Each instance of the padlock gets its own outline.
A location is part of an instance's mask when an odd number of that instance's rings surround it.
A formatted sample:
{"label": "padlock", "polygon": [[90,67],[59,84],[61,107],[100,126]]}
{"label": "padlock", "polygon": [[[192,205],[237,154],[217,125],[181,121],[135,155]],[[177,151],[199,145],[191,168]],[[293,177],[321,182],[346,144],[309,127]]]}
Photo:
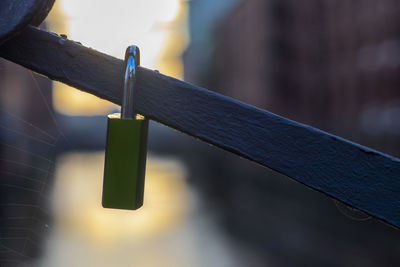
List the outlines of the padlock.
{"label": "padlock", "polygon": [[108,116],[107,137],[105,157],[104,178],[103,185],[102,206],[105,208],[126,209],[133,210],[140,208],[143,204],[145,172],[147,149],[148,120],[134,112],[133,99],[135,90],[136,74],[136,70],[140,60],[140,53],[138,47],[134,46],[127,47],[125,55],[125,70],[123,94],[121,109],[121,114],[112,114]]}

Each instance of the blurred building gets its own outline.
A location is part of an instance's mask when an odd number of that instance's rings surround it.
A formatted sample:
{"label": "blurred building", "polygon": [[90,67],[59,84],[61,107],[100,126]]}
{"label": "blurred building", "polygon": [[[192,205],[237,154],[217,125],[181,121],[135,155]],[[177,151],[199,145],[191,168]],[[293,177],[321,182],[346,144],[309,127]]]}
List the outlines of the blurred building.
{"label": "blurred building", "polygon": [[400,5],[397,1],[355,0],[348,1],[310,0],[303,1],[285,0],[247,0],[238,4],[220,24],[215,34],[214,53],[206,75],[206,86],[250,104],[255,105],[291,119],[306,123],[394,155],[400,156],[400,123],[399,119],[400,111],[400,78],[398,74],[400,67],[400,18],[399,13]]}
{"label": "blurred building", "polygon": [[[225,14],[220,14],[213,36],[204,48],[211,53],[201,70],[194,66],[199,62],[188,59],[202,56],[202,50],[187,50],[184,55],[185,71],[189,69],[191,75],[185,75],[186,80],[294,120],[302,122],[396,156],[400,156],[400,92],[398,88],[400,84],[400,18],[399,14],[400,2],[391,0],[357,0],[341,1],[319,0],[247,0],[238,2]],[[208,167],[202,170],[207,173],[196,181],[207,197],[209,208],[216,209],[227,232],[242,244],[241,251],[248,255],[249,266],[399,266],[400,260],[397,245],[400,235],[398,231],[347,207],[336,204],[330,199],[274,172],[228,154],[215,151],[208,157]],[[193,74],[192,70],[197,70],[197,76]]]}
{"label": "blurred building", "polygon": [[211,0],[191,0],[187,2],[188,8],[188,21],[189,43],[183,55],[184,73],[184,80],[192,82],[200,86],[205,80],[205,75],[208,75],[212,56],[214,51],[214,35],[215,29],[222,17],[229,13],[231,9],[238,0],[221,0],[217,1]]}

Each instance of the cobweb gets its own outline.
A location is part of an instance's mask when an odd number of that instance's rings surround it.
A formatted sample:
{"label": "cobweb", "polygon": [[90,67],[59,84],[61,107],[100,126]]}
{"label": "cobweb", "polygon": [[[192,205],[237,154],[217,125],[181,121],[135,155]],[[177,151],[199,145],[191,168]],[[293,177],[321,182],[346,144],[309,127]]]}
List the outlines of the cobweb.
{"label": "cobweb", "polygon": [[1,61],[0,66],[0,184],[0,267],[17,266],[32,266],[37,258],[40,257],[46,235],[51,228],[51,218],[49,206],[51,202],[49,198],[53,180],[54,160],[57,153],[57,147],[60,142],[65,142],[65,137],[59,127],[51,102],[52,96],[51,81],[9,62]]}

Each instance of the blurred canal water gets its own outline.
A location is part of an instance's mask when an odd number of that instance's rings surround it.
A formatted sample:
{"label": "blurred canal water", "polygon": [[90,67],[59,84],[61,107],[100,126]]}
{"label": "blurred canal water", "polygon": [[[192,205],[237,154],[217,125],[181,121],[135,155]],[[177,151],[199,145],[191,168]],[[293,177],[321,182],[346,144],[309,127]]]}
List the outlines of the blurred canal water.
{"label": "blurred canal water", "polygon": [[196,194],[185,182],[186,170],[182,163],[178,160],[150,155],[147,163],[144,207],[136,211],[115,210],[102,208],[101,201],[104,156],[104,152],[84,152],[64,154],[58,158],[52,199],[54,222],[46,242],[44,256],[37,266],[53,267],[74,266],[141,266],[145,267],[158,266],[169,266],[173,267],[186,266],[241,266],[236,248],[221,232],[215,222],[212,215],[202,208],[200,200]]}

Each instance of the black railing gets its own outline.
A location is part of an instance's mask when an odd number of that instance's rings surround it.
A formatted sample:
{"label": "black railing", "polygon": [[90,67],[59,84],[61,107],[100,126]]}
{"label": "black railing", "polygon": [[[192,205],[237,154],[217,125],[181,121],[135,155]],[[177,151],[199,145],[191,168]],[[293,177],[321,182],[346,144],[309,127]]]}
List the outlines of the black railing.
{"label": "black railing", "polygon": [[[205,89],[161,74],[159,72],[139,67],[137,79],[137,94],[135,100],[136,112],[165,125],[282,173],[310,187],[395,226],[400,227],[400,160],[306,125],[298,123]],[[121,101],[123,61],[89,48],[60,36],[41,30],[29,25],[16,36],[4,42],[0,49],[0,55],[5,58],[55,80],[62,82],[117,104]]]}

